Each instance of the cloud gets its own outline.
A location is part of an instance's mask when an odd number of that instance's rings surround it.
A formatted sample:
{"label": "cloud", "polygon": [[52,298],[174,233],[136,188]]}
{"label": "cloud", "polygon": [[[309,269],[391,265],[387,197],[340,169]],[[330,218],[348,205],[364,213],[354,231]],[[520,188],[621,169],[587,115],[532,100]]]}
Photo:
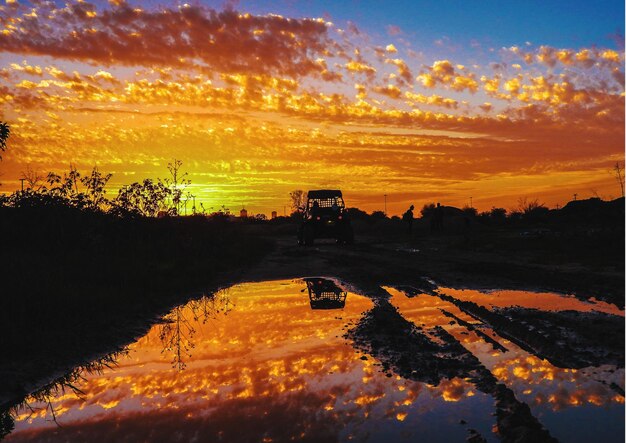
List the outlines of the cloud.
{"label": "cloud", "polygon": [[345,68],[352,73],[364,73],[370,77],[374,76],[377,72],[375,68],[368,64],[360,61],[352,60],[345,64]]}
{"label": "cloud", "polygon": [[374,91],[378,93],[386,96],[390,98],[396,99],[400,97],[402,93],[400,89],[397,86],[389,84],[383,87],[376,87],[375,86]]}
{"label": "cloud", "polygon": [[396,48],[393,44],[388,44],[385,48],[386,51],[391,54],[392,53],[396,53],[398,52]]}
{"label": "cloud", "polygon": [[398,70],[398,74],[401,79],[403,84],[406,85],[411,84],[413,80],[413,75],[407,64],[404,60],[400,59],[385,59],[385,64],[391,64],[396,66]]}
{"label": "cloud", "polygon": [[21,72],[33,76],[37,76],[41,77],[43,73],[41,67],[37,66],[29,66],[25,61],[21,64],[13,63],[10,64],[10,69],[14,71]]}
{"label": "cloud", "polygon": [[418,75],[417,80],[421,82],[424,87],[433,88],[439,85],[461,92],[467,90],[471,92],[476,92],[478,88],[478,84],[474,78],[474,74],[470,73],[466,73],[466,67],[459,65],[455,66],[448,60],[439,60],[434,62],[432,66],[426,66],[427,72]]}
{"label": "cloud", "polygon": [[505,48],[505,51],[515,55],[523,60],[527,64],[538,62],[550,68],[554,68],[558,66],[569,67],[575,67],[581,69],[589,69],[595,66],[599,65],[611,68],[614,67],[619,67],[623,64],[624,54],[612,49],[582,48],[578,50],[570,49],[560,49],[542,44],[537,50],[523,50],[516,46]]}
{"label": "cloud", "polygon": [[483,75],[480,79],[483,84],[483,89],[489,94],[497,94],[499,89],[501,77],[497,75],[493,78],[489,78]]}
{"label": "cloud", "polygon": [[405,97],[414,103],[426,104],[443,107],[450,109],[456,109],[458,106],[458,102],[453,99],[443,97],[439,95],[423,96],[425,95],[413,93],[408,91],[405,93]]}
{"label": "cloud", "polygon": [[505,82],[503,88],[508,92],[513,93],[511,94],[516,94],[520,91],[521,85],[520,78],[516,77],[509,80]]}
{"label": "cloud", "polygon": [[165,8],[148,11],[121,3],[99,11],[91,3],[71,3],[62,9],[41,2],[32,15],[24,5],[9,9],[9,22],[19,22],[19,26],[6,26],[0,33],[0,46],[3,52],[48,56],[105,65],[150,66],[170,66],[198,69],[216,70],[220,72],[276,73],[292,77],[319,74],[322,70],[314,60],[326,52],[330,43],[327,23],[321,19],[291,19],[276,15],[257,16],[232,10],[217,11],[206,7],[184,5],[178,8]]}

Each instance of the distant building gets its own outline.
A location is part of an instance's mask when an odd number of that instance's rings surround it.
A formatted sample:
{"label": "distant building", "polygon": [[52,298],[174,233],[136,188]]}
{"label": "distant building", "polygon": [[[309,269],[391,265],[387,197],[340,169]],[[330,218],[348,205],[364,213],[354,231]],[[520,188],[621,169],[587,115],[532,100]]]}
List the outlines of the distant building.
{"label": "distant building", "polygon": [[272,211],[271,214],[271,219],[276,219],[277,217],[277,211]]}
{"label": "distant building", "polygon": [[244,208],[243,207],[240,211],[240,218],[246,218],[248,217],[248,213],[246,209]]}

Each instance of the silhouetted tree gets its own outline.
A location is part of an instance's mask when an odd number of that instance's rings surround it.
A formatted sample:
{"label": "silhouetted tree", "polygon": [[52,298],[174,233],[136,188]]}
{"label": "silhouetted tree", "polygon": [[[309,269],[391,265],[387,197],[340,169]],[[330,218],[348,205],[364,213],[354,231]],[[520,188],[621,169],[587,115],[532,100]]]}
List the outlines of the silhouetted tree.
{"label": "silhouetted tree", "polygon": [[28,164],[26,171],[23,171],[21,179],[25,181],[28,189],[31,189],[35,191],[39,191],[44,185],[44,177],[34,170]]}
{"label": "silhouetted tree", "polygon": [[0,440],[2,439],[11,433],[15,427],[14,420],[9,411],[4,411],[0,413]]}
{"label": "silhouetted tree", "polygon": [[385,214],[384,211],[373,211],[371,214],[372,219],[382,220],[387,218]]}
{"label": "silhouetted tree", "polygon": [[506,209],[500,208],[492,207],[492,209],[488,212],[481,213],[481,218],[485,218],[492,222],[496,224],[501,224],[505,222],[507,213]]}
{"label": "silhouetted tree", "polygon": [[[183,164],[181,160],[174,159],[172,163],[168,163],[167,168],[171,176],[163,180],[163,184],[171,190],[169,197],[171,201],[170,209],[173,209],[174,214],[178,216],[181,212],[181,209],[186,203],[188,199],[193,197],[190,193],[185,194],[185,190],[192,182],[187,178],[188,174],[187,172],[182,172],[180,169]],[[183,196],[187,196],[187,199],[183,200]]]}
{"label": "silhouetted tree", "polygon": [[543,209],[547,209],[543,203],[539,203],[539,199],[533,199],[535,200],[528,201],[527,197],[523,197],[518,199],[518,205],[517,210],[524,215],[528,215],[534,213],[543,211]]}
{"label": "silhouetted tree", "polygon": [[186,305],[178,306],[164,316],[165,323],[160,328],[159,337],[163,346],[161,353],[172,353],[172,367],[182,370],[187,366],[184,359],[193,357],[191,353],[195,346],[194,337],[196,333],[196,324],[205,324],[208,320],[216,318],[220,315],[227,315],[233,306],[227,291],[222,291],[209,295],[205,295],[198,299],[189,301]]}
{"label": "silhouetted tree", "polygon": [[475,217],[477,214],[477,209],[469,206],[465,206],[461,209],[465,216],[466,215],[471,217]]}
{"label": "silhouetted tree", "polygon": [[[6,149],[6,143],[9,137],[10,133],[10,128],[8,124],[4,122],[0,122],[0,161],[2,160],[2,156],[1,153],[5,151]],[[0,202],[4,201],[5,197],[4,196],[0,196]]]}
{"label": "silhouetted tree", "polygon": [[424,218],[429,217],[433,215],[436,209],[436,207],[435,203],[429,203],[424,205],[420,212],[423,219]]}
{"label": "silhouetted tree", "polygon": [[300,190],[295,190],[290,192],[291,206],[292,210],[297,213],[302,212],[305,208],[306,201],[306,197],[304,191]]}
{"label": "silhouetted tree", "polygon": [[46,180],[50,187],[49,189],[50,193],[64,197],[71,198],[79,193],[78,190],[78,184],[80,181],[81,174],[74,166],[70,164],[70,169],[68,173],[64,173],[62,176],[53,172],[49,172]]}
{"label": "silhouetted tree", "polygon": [[[159,212],[166,208],[169,200],[173,191],[160,181],[155,182],[151,179],[146,179],[141,183],[136,182],[125,186],[120,189],[117,196],[112,202],[112,206],[111,210],[118,215],[137,215],[151,217],[157,216]],[[174,208],[169,208],[167,213],[174,214]]]}
{"label": "silhouetted tree", "polygon": [[[9,137],[10,133],[10,129],[9,125],[5,122],[0,122],[0,152],[4,152],[6,149],[6,143]],[[0,159],[1,161],[2,157],[0,154]]]}
{"label": "silhouetted tree", "polygon": [[112,176],[111,173],[103,175],[95,165],[89,176],[80,177],[80,181],[86,188],[86,195],[89,206],[93,209],[104,209],[103,206],[109,203],[105,196],[106,193],[105,186]]}
{"label": "silhouetted tree", "polygon": [[119,359],[123,356],[128,356],[128,350],[125,348],[119,350],[98,358],[86,364],[78,366],[73,369],[69,372],[55,379],[34,392],[25,397],[22,401],[0,414],[0,440],[14,429],[14,418],[27,410],[31,413],[43,411],[43,416],[47,416],[49,411],[52,420],[58,425],[56,411],[53,404],[54,398],[62,394],[67,396],[71,393],[80,398],[86,394],[77,387],[77,382],[84,380],[86,375],[95,374],[101,374],[106,369],[111,369],[116,366]]}
{"label": "silhouetted tree", "polygon": [[367,213],[357,208],[347,208],[346,211],[349,216],[351,220],[367,220],[369,217]]}

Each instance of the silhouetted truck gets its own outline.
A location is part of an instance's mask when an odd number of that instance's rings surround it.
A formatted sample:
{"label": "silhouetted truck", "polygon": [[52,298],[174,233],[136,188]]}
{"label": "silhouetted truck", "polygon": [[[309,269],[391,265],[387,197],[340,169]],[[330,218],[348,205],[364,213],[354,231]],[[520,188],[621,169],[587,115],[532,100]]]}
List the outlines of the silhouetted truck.
{"label": "silhouetted truck", "polygon": [[312,245],[315,239],[322,238],[334,238],[339,243],[352,244],[354,241],[354,234],[344,202],[341,191],[339,190],[313,190],[308,192],[306,205],[304,209],[302,222],[298,231],[298,243],[301,245]]}

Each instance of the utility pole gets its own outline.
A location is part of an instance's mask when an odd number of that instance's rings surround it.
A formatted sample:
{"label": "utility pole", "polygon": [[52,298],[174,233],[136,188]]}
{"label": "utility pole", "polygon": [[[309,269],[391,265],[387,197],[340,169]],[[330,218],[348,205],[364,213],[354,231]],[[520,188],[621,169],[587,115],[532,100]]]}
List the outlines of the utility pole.
{"label": "utility pole", "polygon": [[386,217],[387,215],[387,194],[384,194],[384,213]]}
{"label": "utility pole", "polygon": [[473,208],[473,203],[472,196],[470,196],[470,208]]}
{"label": "utility pole", "polygon": [[24,191],[24,187],[23,184],[25,180],[25,178],[21,178],[19,179],[21,182],[21,189],[22,193]]}

